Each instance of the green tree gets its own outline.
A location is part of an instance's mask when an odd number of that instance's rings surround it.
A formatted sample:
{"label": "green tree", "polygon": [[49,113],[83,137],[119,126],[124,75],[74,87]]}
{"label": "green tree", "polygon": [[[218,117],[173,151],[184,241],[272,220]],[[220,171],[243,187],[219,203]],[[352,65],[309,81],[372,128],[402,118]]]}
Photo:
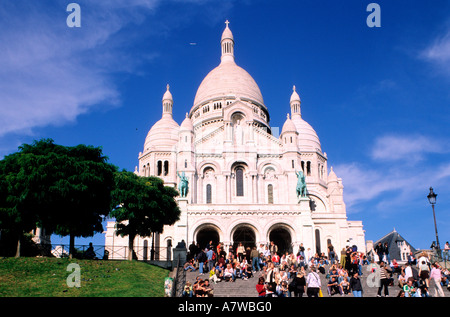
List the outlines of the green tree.
{"label": "green tree", "polygon": [[2,192],[0,196],[0,228],[15,233],[18,243],[16,256],[20,256],[20,240],[24,233],[29,232],[37,226],[44,228],[47,234],[54,233],[63,236],[70,235],[70,254],[73,254],[75,237],[87,237],[103,230],[102,221],[109,213],[111,202],[111,194],[114,184],[114,172],[118,169],[107,162],[107,158],[103,156],[101,148],[83,145],[68,147],[56,144],[49,138],[20,146],[19,151],[5,157],[0,163],[0,188]]}
{"label": "green tree", "polygon": [[116,235],[128,236],[128,259],[132,261],[134,250],[134,240],[136,236],[148,237],[154,232],[162,233],[164,225],[172,225],[179,219],[180,211],[174,197],[179,195],[177,190],[171,187],[165,186],[162,180],[156,177],[141,177],[131,172],[126,171],[116,172],[115,183],[115,188],[112,194],[114,208],[110,215],[116,219]]}

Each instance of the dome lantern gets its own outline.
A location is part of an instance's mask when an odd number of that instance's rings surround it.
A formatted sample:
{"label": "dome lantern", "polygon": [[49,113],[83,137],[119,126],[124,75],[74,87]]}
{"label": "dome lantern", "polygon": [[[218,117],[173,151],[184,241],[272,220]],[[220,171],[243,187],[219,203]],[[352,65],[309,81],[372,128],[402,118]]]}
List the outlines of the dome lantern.
{"label": "dome lantern", "polygon": [[301,101],[299,96],[297,92],[296,91],[296,87],[294,84],[293,88],[293,92],[291,96],[290,103],[291,108],[291,112],[292,118],[294,115],[298,115],[301,116],[301,110],[300,105],[301,107]]}
{"label": "dome lantern", "polygon": [[162,102],[163,108],[163,117],[164,115],[168,115],[172,116],[173,104],[173,98],[171,93],[169,89],[170,87],[168,83],[167,86],[167,90],[163,96]]}
{"label": "dome lantern", "polygon": [[229,21],[228,20],[225,22],[226,26],[225,30],[223,32],[221,40],[221,48],[222,52],[221,61],[225,62],[229,61],[234,62],[234,40],[233,35],[231,31],[228,26],[229,25]]}

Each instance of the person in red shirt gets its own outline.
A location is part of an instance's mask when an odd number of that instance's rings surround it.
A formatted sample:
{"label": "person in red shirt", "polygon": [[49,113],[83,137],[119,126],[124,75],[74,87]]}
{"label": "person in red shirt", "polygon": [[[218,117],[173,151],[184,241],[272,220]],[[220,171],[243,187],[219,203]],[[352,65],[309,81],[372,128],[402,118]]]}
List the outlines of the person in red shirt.
{"label": "person in red shirt", "polygon": [[272,262],[277,266],[279,265],[280,259],[279,255],[276,253],[275,252],[272,258]]}
{"label": "person in red shirt", "polygon": [[256,289],[258,293],[258,297],[265,297],[266,293],[266,287],[264,277],[260,277],[258,283],[257,285],[256,283]]}

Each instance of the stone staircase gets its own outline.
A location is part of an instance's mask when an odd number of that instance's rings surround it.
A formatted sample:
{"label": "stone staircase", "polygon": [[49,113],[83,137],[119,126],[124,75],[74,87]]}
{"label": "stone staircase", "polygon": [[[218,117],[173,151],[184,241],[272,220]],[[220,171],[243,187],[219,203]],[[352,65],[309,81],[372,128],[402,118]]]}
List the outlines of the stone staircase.
{"label": "stone staircase", "polygon": [[[213,284],[215,297],[257,297],[256,285],[259,277],[263,273],[257,272],[251,279],[245,280],[238,278],[233,282],[229,282],[221,281],[216,284]],[[206,279],[210,276],[206,274],[201,275],[197,272],[186,272],[186,281],[189,281],[193,284],[196,280],[198,276],[201,279]]]}
{"label": "stone staircase", "polygon": [[[214,290],[214,297],[238,297],[242,298],[257,297],[256,285],[258,282],[258,278],[263,274],[260,272],[256,272],[253,277],[247,280],[238,279],[234,282],[229,282],[221,281],[216,284],[213,284]],[[363,269],[363,275],[361,278],[363,289],[363,297],[376,297],[378,289],[377,287],[372,287],[367,284],[367,277],[370,273],[366,272],[367,267],[366,265]],[[193,285],[197,278],[206,279],[210,276],[207,274],[200,275],[197,270],[194,272],[186,272],[186,281],[190,281]],[[389,287],[389,297],[396,297],[400,290],[398,283],[396,274],[394,274],[394,285]],[[321,279],[322,291],[324,297],[329,297],[327,290],[327,285],[328,281],[325,274],[319,274]],[[450,297],[450,293],[446,288],[442,288],[446,297]],[[434,296],[434,291],[432,285],[429,290],[430,295]],[[341,296],[343,297],[353,297],[352,293]],[[331,296],[334,297],[342,297],[338,294]],[[384,296],[384,288],[381,295]],[[326,268],[327,272],[328,268]]]}

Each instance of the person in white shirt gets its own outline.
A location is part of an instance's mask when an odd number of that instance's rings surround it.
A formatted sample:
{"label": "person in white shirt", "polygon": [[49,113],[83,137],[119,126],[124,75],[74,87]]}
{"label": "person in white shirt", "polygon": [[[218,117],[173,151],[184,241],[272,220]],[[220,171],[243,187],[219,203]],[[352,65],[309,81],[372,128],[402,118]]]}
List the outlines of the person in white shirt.
{"label": "person in white shirt", "polygon": [[320,277],[316,271],[316,267],[315,266],[311,266],[311,270],[306,279],[307,291],[307,296],[310,297],[319,297],[319,292],[321,288],[321,282]]}
{"label": "person in white shirt", "polygon": [[271,255],[270,251],[268,247],[269,246],[265,246],[264,252],[263,253],[264,257],[270,257]]}
{"label": "person in white shirt", "polygon": [[259,254],[263,253],[264,255],[264,251],[265,249],[263,243],[262,245],[261,243],[257,249],[258,253]]}
{"label": "person in white shirt", "polygon": [[429,258],[428,253],[424,252],[422,252],[417,262],[417,266],[419,267],[423,260],[428,265],[430,262]]}
{"label": "person in white shirt", "polygon": [[313,253],[311,249],[309,248],[308,248],[305,255],[306,256],[305,260],[308,262],[310,261],[313,256]]}
{"label": "person in white shirt", "polygon": [[450,245],[448,241],[445,244],[443,254],[443,260],[450,260],[449,256],[450,252]]}
{"label": "person in white shirt", "polygon": [[407,282],[409,280],[409,278],[413,278],[413,274],[412,269],[409,263],[405,263],[405,267],[406,266],[404,271],[405,275],[405,277],[404,277]]}

